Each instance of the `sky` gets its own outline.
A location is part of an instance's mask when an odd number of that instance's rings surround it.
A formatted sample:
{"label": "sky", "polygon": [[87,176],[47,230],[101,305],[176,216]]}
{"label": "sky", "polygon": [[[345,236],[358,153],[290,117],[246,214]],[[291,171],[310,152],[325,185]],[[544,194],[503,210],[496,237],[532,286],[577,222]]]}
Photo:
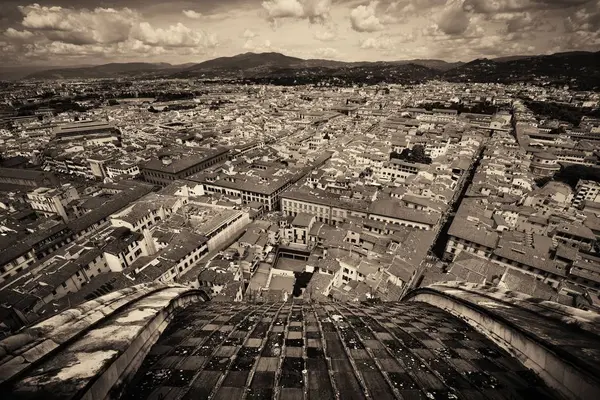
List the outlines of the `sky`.
{"label": "sky", "polygon": [[515,55],[542,54],[577,50],[600,51],[600,0],[295,0],[199,0],[195,1],[123,0],[114,1],[94,0],[40,0],[36,3],[20,0],[0,0],[0,63],[4,65],[83,65],[116,62],[164,62],[180,64],[249,52],[277,52],[301,58],[319,58],[348,61],[406,60],[427,58],[459,61]]}

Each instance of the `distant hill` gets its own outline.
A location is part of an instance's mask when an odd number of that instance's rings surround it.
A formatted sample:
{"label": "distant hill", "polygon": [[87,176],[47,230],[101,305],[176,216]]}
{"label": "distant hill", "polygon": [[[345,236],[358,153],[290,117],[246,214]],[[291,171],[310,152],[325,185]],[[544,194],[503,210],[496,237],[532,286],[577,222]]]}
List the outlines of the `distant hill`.
{"label": "distant hill", "polygon": [[[126,76],[137,77],[141,77],[144,75],[153,75],[169,73],[182,68],[182,66],[176,66],[166,63],[111,63],[102,65],[85,67],[61,68],[35,72],[27,76],[25,79],[43,80],[44,79],[82,79],[105,78],[128,77]],[[187,63],[183,68],[190,66]]]}
{"label": "distant hill", "polygon": [[187,71],[199,71],[206,70],[225,69],[229,70],[234,69],[246,70],[254,68],[271,67],[286,67],[297,66],[306,61],[299,58],[287,56],[279,53],[272,52],[256,54],[251,52],[229,57],[221,57],[196,64],[185,70]]}
{"label": "distant hill", "polygon": [[[38,72],[64,68],[65,67],[53,66],[26,65],[16,66],[0,66],[0,80],[5,80],[7,81],[23,79],[32,74]],[[77,68],[90,67],[92,65],[81,65]]]}
{"label": "distant hill", "polygon": [[188,78],[195,77],[215,77],[220,76],[232,78],[256,75],[258,73],[271,71],[275,69],[288,68],[299,68],[301,64],[305,61],[299,58],[291,57],[278,53],[245,53],[230,57],[221,57],[193,65],[190,67],[175,73],[176,77]]}
{"label": "distant hill", "polygon": [[304,59],[272,52],[268,53],[245,53],[230,57],[222,57],[194,64],[174,65],[163,63],[115,63],[89,67],[57,68],[28,74],[27,79],[73,79],[131,77],[157,77],[244,80],[265,83],[291,84],[314,83],[324,79],[342,79],[346,81],[366,84],[383,82],[390,83],[405,83],[422,81],[430,79],[441,79],[453,82],[487,82],[510,83],[543,81],[558,84],[567,84],[584,89],[592,89],[600,87],[600,53],[580,52],[571,52],[540,56],[514,56],[491,59],[479,59],[466,63],[459,62],[449,63],[442,60],[430,60],[426,59],[382,62],[347,62],[318,59]]}
{"label": "distant hill", "polygon": [[415,59],[417,60],[401,61],[396,62],[398,63],[402,63],[406,64],[410,63],[421,66],[440,71],[446,71],[460,66],[464,64],[464,62],[454,62],[452,63],[441,60],[429,59]]}
{"label": "distant hill", "polygon": [[318,59],[303,59],[287,56],[277,53],[246,53],[231,57],[223,57],[197,64],[187,69],[177,72],[172,76],[180,78],[211,78],[246,79],[268,83],[290,84],[295,83],[312,83],[320,80],[335,79],[341,79],[366,83],[393,82],[412,82],[432,78],[437,71],[443,71],[463,63],[449,63],[439,60],[416,60],[384,62],[347,62]]}
{"label": "distant hill", "polygon": [[[288,56],[278,53],[269,53],[245,53],[230,57],[222,57],[199,63],[191,63],[179,65],[144,63],[116,63],[94,66],[62,67],[55,67],[44,70],[38,69],[24,73],[16,74],[18,78],[37,80],[58,79],[79,79],[100,78],[158,76],[170,76],[182,78],[215,78],[219,77],[228,78],[245,78],[266,77],[270,72],[279,75],[285,71],[294,71],[293,75],[303,69],[308,75],[317,75],[333,69],[373,68],[371,69],[384,68],[389,71],[393,67],[407,71],[413,69],[417,66],[439,71],[446,71],[464,63],[449,63],[442,60],[410,60],[386,62],[348,62],[320,59],[304,59]],[[420,69],[416,75],[431,75],[429,71],[423,74],[424,70]],[[9,79],[14,78],[13,73]]]}
{"label": "distant hill", "polygon": [[478,59],[447,71],[441,74],[440,78],[453,82],[487,82],[510,83],[546,81],[556,84],[568,84],[585,90],[600,88],[600,52],[570,52],[548,55],[509,59],[505,58],[500,60]]}
{"label": "distant hill", "polygon": [[500,57],[492,59],[492,61],[497,62],[502,62],[513,61],[522,59],[526,58],[530,58],[533,56],[519,55],[516,55],[512,56]]}

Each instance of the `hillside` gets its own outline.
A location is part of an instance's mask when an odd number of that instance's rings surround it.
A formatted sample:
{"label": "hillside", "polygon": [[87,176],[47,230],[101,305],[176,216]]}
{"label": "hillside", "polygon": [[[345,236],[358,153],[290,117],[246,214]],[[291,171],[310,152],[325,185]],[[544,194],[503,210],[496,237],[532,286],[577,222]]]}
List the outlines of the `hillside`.
{"label": "hillside", "polygon": [[35,72],[27,76],[26,79],[42,80],[47,79],[83,79],[129,77],[141,77],[145,75],[153,75],[169,73],[181,68],[181,67],[165,63],[111,63],[102,65],[86,67],[60,68]]}
{"label": "hillside", "polygon": [[591,90],[600,87],[600,52],[593,53],[585,52],[574,52],[570,53],[560,53],[551,55],[501,60],[478,59],[442,73],[440,77],[451,82],[494,82],[503,83],[536,82],[549,82],[555,84],[567,84],[583,90]]}
{"label": "hillside", "polygon": [[[0,80],[10,81],[23,79],[35,73],[46,72],[55,69],[62,69],[65,67],[51,66],[30,65],[12,66],[4,66],[0,65]],[[91,65],[82,65],[76,68],[89,67]]]}
{"label": "hillside", "polygon": [[233,79],[250,80],[265,83],[291,84],[314,83],[322,80],[335,79],[367,83],[416,81],[431,78],[436,72],[430,68],[406,62],[357,62],[349,63],[337,61],[314,59],[305,60],[276,53],[246,53],[236,56],[219,58],[201,63],[173,74],[176,78]]}
{"label": "hillside", "polygon": [[62,68],[35,72],[26,79],[74,79],[127,77],[132,78],[191,78],[285,84],[310,84],[322,81],[371,84],[383,82],[390,83],[411,83],[425,81],[429,79],[439,79],[455,82],[510,83],[531,82],[558,84],[568,84],[575,88],[586,89],[600,88],[600,53],[574,52],[540,56],[515,56],[492,59],[479,59],[466,63],[449,63],[442,60],[417,60],[382,62],[347,62],[317,59],[306,60],[273,52],[269,53],[245,53],[230,57],[222,57],[195,64],[173,65],[162,63],[117,63],[88,67]]}
{"label": "hillside", "polygon": [[95,66],[60,68],[36,71],[27,75],[25,79],[41,80],[48,79],[77,79],[158,76],[181,78],[267,79],[271,74],[276,78],[285,75],[289,77],[345,76],[349,72],[356,75],[356,79],[373,74],[380,77],[382,71],[389,73],[389,79],[409,76],[416,79],[428,78],[438,71],[446,71],[464,63],[448,63],[442,60],[410,60],[387,62],[348,62],[320,59],[302,59],[272,52],[270,53],[245,53],[230,57],[221,57],[200,63],[175,66],[169,64],[133,63],[117,63]]}
{"label": "hillside", "polygon": [[413,64],[439,71],[446,71],[460,66],[464,64],[463,62],[447,62],[443,60],[427,59],[415,59],[417,60],[403,61],[399,61],[395,63],[402,64]]}

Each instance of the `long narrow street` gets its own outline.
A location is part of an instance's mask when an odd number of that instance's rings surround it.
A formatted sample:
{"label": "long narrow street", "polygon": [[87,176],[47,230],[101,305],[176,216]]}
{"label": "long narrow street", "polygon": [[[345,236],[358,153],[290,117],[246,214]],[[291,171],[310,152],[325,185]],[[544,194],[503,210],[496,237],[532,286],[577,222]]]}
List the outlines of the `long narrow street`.
{"label": "long narrow street", "polygon": [[402,296],[410,290],[418,286],[422,276],[433,263],[442,260],[448,240],[448,232],[458,209],[482,160],[485,149],[485,142],[479,149],[476,157],[469,169],[460,179],[458,187],[459,188],[452,200],[450,207],[444,215],[437,232],[436,237],[426,259],[418,267],[416,272],[403,290]]}
{"label": "long narrow street", "polygon": [[479,150],[474,162],[464,176],[463,176],[458,196],[454,198],[452,203],[446,214],[444,216],[445,222],[443,222],[441,229],[432,247],[431,252],[433,255],[439,259],[443,258],[444,253],[448,240],[448,233],[454,219],[456,212],[460,206],[464,197],[481,162],[486,145],[482,145]]}
{"label": "long narrow street", "polygon": [[469,188],[475,174],[481,163],[486,146],[486,141],[484,141],[479,148],[477,153],[467,172],[461,176],[458,182],[457,189],[451,201],[450,207],[442,217],[442,219],[436,228],[436,233],[435,238],[426,258],[418,267],[416,272],[408,283],[404,288],[403,294],[407,292],[408,290],[417,286],[426,270],[435,263],[443,259],[449,237],[448,233],[458,209]]}

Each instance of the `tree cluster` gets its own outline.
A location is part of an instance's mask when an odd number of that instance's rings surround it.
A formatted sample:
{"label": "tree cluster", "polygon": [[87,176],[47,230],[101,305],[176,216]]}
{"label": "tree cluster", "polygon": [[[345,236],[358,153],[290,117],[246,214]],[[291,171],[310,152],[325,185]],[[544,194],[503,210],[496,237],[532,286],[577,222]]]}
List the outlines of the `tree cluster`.
{"label": "tree cluster", "polygon": [[462,103],[452,103],[449,107],[444,103],[435,102],[423,105],[423,108],[431,112],[434,109],[449,109],[458,111],[459,114],[464,113],[471,113],[493,115],[498,111],[498,107],[489,102],[480,102],[476,104],[472,105],[466,105]]}
{"label": "tree cluster", "polygon": [[155,103],[156,102],[163,102],[179,100],[190,100],[194,98],[194,93],[190,92],[179,92],[177,93],[159,93],[156,97]]}
{"label": "tree cluster", "polygon": [[43,108],[47,107],[53,109],[55,114],[72,111],[83,112],[87,111],[89,108],[83,106],[78,103],[73,101],[70,99],[53,99],[43,103],[26,104],[18,108],[18,115],[21,116],[33,115],[39,108]]}
{"label": "tree cluster", "polygon": [[534,113],[548,119],[554,119],[567,122],[575,126],[579,126],[580,123],[583,116],[587,116],[600,118],[600,109],[596,109],[588,110],[569,105],[553,103],[554,102],[544,102],[529,100],[525,100],[524,103]]}
{"label": "tree cluster", "polygon": [[401,153],[394,152],[390,153],[390,159],[399,159],[408,162],[426,164],[432,164],[432,158],[425,155],[425,148],[421,145],[415,145],[412,150],[407,148],[403,149]]}
{"label": "tree cluster", "polygon": [[588,180],[596,182],[600,182],[600,168],[588,166],[578,165],[570,165],[565,167],[564,167],[558,172],[554,175],[553,180],[558,181],[564,183],[568,185],[573,189],[575,189],[579,180]]}

